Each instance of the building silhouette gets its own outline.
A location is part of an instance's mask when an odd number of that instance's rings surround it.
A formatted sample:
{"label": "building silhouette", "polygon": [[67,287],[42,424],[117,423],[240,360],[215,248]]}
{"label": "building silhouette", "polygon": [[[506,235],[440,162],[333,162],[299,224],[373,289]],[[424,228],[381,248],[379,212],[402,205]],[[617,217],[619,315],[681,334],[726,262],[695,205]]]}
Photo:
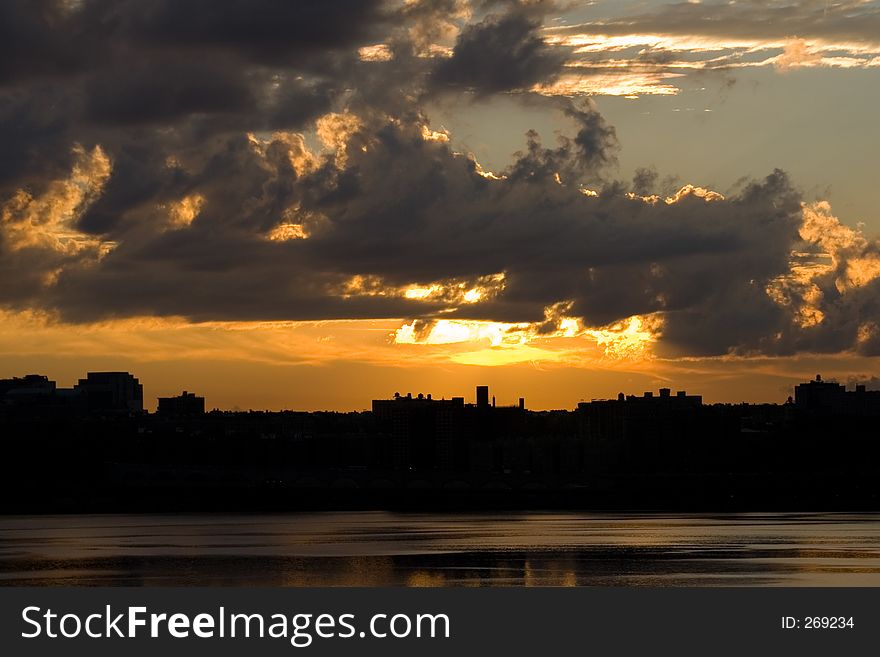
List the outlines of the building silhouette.
{"label": "building silhouette", "polygon": [[794,403],[798,409],[812,413],[822,413],[843,416],[880,416],[880,391],[867,391],[865,384],[857,384],[854,391],[847,391],[844,385],[834,382],[824,381],[818,373],[814,380],[795,386],[795,396]]}
{"label": "building silhouette", "polygon": [[431,394],[403,395],[396,393],[392,399],[373,400],[372,409],[378,433],[388,438],[391,448],[391,461],[395,469],[414,470],[460,471],[473,469],[488,471],[503,467],[505,461],[516,460],[508,446],[506,450],[504,442],[522,434],[526,415],[524,398],[520,398],[517,405],[501,407],[489,403],[489,386],[476,386],[475,404],[466,404],[463,397],[454,397],[448,400],[433,398]]}
{"label": "building silhouette", "polygon": [[10,379],[0,379],[0,402],[16,403],[29,398],[43,398],[52,394],[56,389],[56,382],[49,380],[47,376],[35,374],[29,374],[22,377],[14,377]]}
{"label": "building silhouette", "polygon": [[400,469],[438,469],[447,470],[453,468],[456,461],[456,448],[463,431],[464,411],[464,398],[456,397],[449,400],[432,398],[432,394],[412,396],[411,392],[405,396],[396,393],[391,400],[372,400],[372,408],[378,431],[390,437],[391,461],[394,467]]}
{"label": "building silhouette", "polygon": [[138,413],[143,412],[143,387],[136,377],[127,372],[89,372],[85,379],[80,379],[74,388],[84,395],[87,408],[91,412],[129,412]]}
{"label": "building silhouette", "polygon": [[584,442],[585,460],[588,464],[601,464],[605,467],[615,467],[620,464],[637,465],[639,469],[674,466],[676,461],[682,461],[681,451],[699,449],[699,442],[705,422],[701,395],[689,395],[684,391],[679,391],[673,396],[669,388],[662,388],[657,395],[649,391],[640,396],[620,394],[616,399],[580,402],[577,407],[579,433]]}
{"label": "building silhouette", "polygon": [[60,388],[47,377],[37,374],[0,380],[0,434],[5,455],[0,463],[0,508],[21,512],[20,498],[40,511],[128,509],[129,504],[180,510],[214,500],[242,508],[292,503],[306,506],[333,499],[342,506],[446,503],[551,508],[555,506],[638,508],[647,505],[688,509],[695,505],[760,507],[769,501],[786,508],[822,508],[860,504],[880,510],[880,444],[875,433],[880,413],[880,394],[858,384],[853,391],[820,377],[796,386],[793,400],[780,404],[704,404],[701,396],[669,390],[581,402],[574,410],[528,411],[523,397],[511,405],[494,405],[488,386],[477,387],[473,401],[408,394],[373,400],[370,412],[204,411],[205,399],[191,392],[159,399],[157,413],[142,413],[142,385],[127,372],[91,372],[71,389]]}
{"label": "building silhouette", "polygon": [[489,387],[482,385],[476,387],[476,404],[478,408],[487,408],[489,405]]}
{"label": "building silhouette", "polygon": [[81,391],[71,388],[58,388],[56,382],[43,375],[29,374],[22,377],[0,380],[0,409],[15,409],[33,416],[53,416],[57,415],[66,416],[75,415],[85,411],[84,397]]}
{"label": "building silhouette", "polygon": [[205,397],[196,396],[193,392],[183,391],[181,395],[173,397],[162,397],[158,398],[157,413],[160,415],[174,417],[182,417],[203,415],[205,411]]}
{"label": "building silhouette", "polygon": [[795,404],[800,408],[811,410],[818,410],[841,411],[844,405],[845,387],[835,382],[823,381],[821,375],[817,374],[814,380],[795,386]]}

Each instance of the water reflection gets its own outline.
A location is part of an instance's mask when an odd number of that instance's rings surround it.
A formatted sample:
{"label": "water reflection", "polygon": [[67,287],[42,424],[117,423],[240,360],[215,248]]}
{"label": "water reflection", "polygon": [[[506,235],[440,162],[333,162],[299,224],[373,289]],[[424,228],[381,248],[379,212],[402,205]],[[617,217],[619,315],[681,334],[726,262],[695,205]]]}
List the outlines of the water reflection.
{"label": "water reflection", "polygon": [[752,585],[880,586],[880,516],[859,514],[736,514],[722,515],[562,514],[397,514],[376,512],[287,515],[50,516],[0,518],[0,585],[87,585],[484,586],[687,586]]}

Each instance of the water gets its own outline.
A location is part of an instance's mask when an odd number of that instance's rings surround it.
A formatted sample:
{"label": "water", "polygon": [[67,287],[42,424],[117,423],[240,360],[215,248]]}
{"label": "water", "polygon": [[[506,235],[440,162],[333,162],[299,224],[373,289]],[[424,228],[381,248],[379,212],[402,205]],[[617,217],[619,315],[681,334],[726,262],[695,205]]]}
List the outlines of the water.
{"label": "water", "polygon": [[93,515],[0,517],[0,585],[126,585],[133,586],[216,585],[471,586],[590,585],[613,586],[880,586],[880,515],[850,514],[741,514],[691,515],[543,513],[450,515],[363,512],[259,515]]}

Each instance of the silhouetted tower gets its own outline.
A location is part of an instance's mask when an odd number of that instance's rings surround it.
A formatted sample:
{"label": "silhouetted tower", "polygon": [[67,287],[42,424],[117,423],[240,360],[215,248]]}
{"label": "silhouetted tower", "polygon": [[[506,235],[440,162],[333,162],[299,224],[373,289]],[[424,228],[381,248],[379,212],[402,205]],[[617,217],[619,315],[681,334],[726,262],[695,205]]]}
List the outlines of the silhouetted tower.
{"label": "silhouetted tower", "polygon": [[489,386],[476,386],[476,402],[478,408],[488,408],[489,404]]}

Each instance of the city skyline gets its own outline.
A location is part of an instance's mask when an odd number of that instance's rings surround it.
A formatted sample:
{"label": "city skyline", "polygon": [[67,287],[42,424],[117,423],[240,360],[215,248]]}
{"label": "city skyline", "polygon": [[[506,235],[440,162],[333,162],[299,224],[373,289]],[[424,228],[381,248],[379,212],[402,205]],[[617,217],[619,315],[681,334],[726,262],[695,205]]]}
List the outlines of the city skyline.
{"label": "city skyline", "polygon": [[68,383],[87,367],[141,372],[148,382],[147,401],[194,389],[222,407],[354,409],[384,391],[422,386],[447,396],[479,379],[510,400],[525,395],[536,407],[573,406],[581,399],[665,387],[701,390],[707,400],[775,401],[788,395],[791,383],[824,371],[846,382],[877,382],[880,347],[880,221],[874,181],[880,134],[874,127],[880,84],[880,1],[728,1],[365,0],[318,3],[222,0],[115,2],[108,0],[37,0],[0,6],[0,343],[0,372],[38,371]]}
{"label": "city skyline", "polygon": [[[128,396],[136,406],[121,402],[120,410],[158,412],[174,412],[180,409],[201,413],[212,411],[230,412],[253,411],[286,412],[357,412],[369,410],[375,411],[377,400],[394,401],[451,401],[477,407],[486,406],[535,411],[575,410],[585,403],[639,399],[660,399],[673,398],[695,400],[701,405],[705,399],[702,394],[692,395],[687,390],[664,387],[641,391],[623,390],[603,396],[586,398],[582,397],[572,406],[526,407],[526,398],[522,396],[510,398],[498,396],[490,385],[478,384],[470,388],[475,391],[473,395],[461,394],[461,389],[448,394],[438,394],[419,388],[414,391],[405,389],[395,390],[393,394],[366,396],[372,398],[372,409],[364,403],[361,407],[348,409],[287,407],[273,409],[261,408],[223,407],[206,403],[206,397],[198,391],[181,388],[153,397],[156,403],[145,403],[152,397],[144,393],[144,383],[135,374],[125,371],[89,371],[75,384],[66,388],[45,374],[29,373],[0,379],[0,404],[14,405],[38,397],[40,393],[60,394],[66,404],[75,393],[88,397],[89,386],[102,390],[115,389],[113,396],[117,398]],[[792,383],[787,399],[759,402],[755,405],[790,403],[798,399],[799,391],[818,388],[858,393],[880,393],[880,385],[873,381],[853,380],[842,382],[835,378],[816,374],[813,379]],[[707,400],[706,404],[749,404],[743,400]],[[24,394],[4,397],[10,391]]]}
{"label": "city skyline", "polygon": [[690,391],[663,389],[581,402],[574,408],[536,411],[523,397],[508,405],[487,385],[476,385],[472,395],[445,398],[409,393],[374,398],[368,411],[340,412],[292,410],[276,412],[206,409],[205,398],[191,392],[160,398],[157,413],[143,411],[143,384],[129,372],[89,372],[71,389],[60,388],[43,376],[0,380],[0,420],[8,466],[1,487],[17,494],[1,496],[6,512],[78,512],[215,510],[430,509],[556,508],[721,510],[875,509],[879,503],[876,426],[880,413],[880,393],[860,384],[853,391],[819,376],[795,386],[794,395],[781,404],[712,404]]}

